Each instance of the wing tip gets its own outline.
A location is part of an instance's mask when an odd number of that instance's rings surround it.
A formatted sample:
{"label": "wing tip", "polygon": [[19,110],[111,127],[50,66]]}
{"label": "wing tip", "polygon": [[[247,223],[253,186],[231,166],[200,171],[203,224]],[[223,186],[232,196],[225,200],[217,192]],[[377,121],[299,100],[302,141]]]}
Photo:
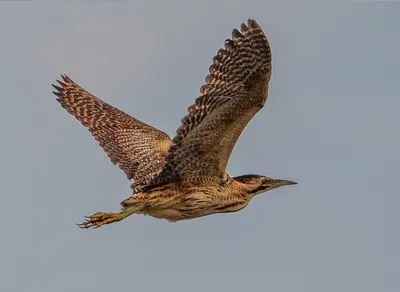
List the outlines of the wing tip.
{"label": "wing tip", "polygon": [[260,27],[257,22],[253,19],[250,19],[249,17],[247,24],[248,28],[251,29],[255,29],[260,28]]}
{"label": "wing tip", "polygon": [[242,38],[243,36],[241,32],[235,28],[234,30],[233,28],[232,35],[232,39],[234,40]]}
{"label": "wing tip", "polygon": [[57,91],[52,91],[53,93],[54,94],[60,98],[56,99],[61,103],[62,96],[64,95],[64,92],[68,86],[69,85],[73,85],[75,84],[69,76],[65,74],[60,74],[61,78],[60,79],[56,79],[56,81],[58,84],[59,85],[51,84],[51,86]]}
{"label": "wing tip", "polygon": [[243,37],[243,35],[248,33],[250,31],[256,29],[260,29],[260,27],[257,22],[253,19],[249,18],[247,22],[247,26],[245,23],[241,23],[240,28],[240,32],[237,28],[233,29],[232,34],[232,39],[238,39],[242,37]]}
{"label": "wing tip", "polygon": [[73,83],[72,79],[71,78],[66,75],[68,74],[61,74],[61,77],[65,83]]}
{"label": "wing tip", "polygon": [[[70,78],[65,74],[61,74],[60,77],[61,75],[61,80],[57,79],[56,80],[57,83],[63,87],[66,87],[68,83],[73,83],[72,79]],[[52,86],[58,90],[59,90],[56,85],[52,84],[51,84]]]}
{"label": "wing tip", "polygon": [[51,86],[56,90],[51,92],[58,97],[57,100],[60,101],[59,99],[61,98],[63,94],[64,88],[54,84],[51,84]]}

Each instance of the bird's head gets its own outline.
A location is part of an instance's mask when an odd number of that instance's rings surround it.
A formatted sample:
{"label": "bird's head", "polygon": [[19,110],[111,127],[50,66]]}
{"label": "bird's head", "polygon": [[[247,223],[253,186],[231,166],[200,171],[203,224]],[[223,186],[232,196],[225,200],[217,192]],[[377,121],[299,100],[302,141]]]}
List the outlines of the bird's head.
{"label": "bird's head", "polygon": [[238,182],[245,184],[248,188],[248,194],[252,196],[254,196],[282,186],[290,185],[294,185],[297,184],[296,182],[287,180],[275,179],[269,177],[257,175],[242,175],[244,176],[234,177],[233,179]]}

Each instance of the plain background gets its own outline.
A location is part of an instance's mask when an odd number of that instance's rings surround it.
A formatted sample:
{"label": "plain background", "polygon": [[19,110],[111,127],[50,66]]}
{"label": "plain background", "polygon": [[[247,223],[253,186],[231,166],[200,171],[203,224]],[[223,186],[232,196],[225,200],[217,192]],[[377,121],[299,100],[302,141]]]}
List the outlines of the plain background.
{"label": "plain background", "polygon": [[[190,291],[353,292],[400,291],[399,276],[399,228],[400,68],[400,4],[392,2],[329,2],[205,0],[201,1],[57,1],[0,1],[0,47],[1,131],[0,172],[1,183],[0,226],[0,291]],[[119,211],[119,202],[130,196],[129,183],[122,172],[110,163],[107,156],[86,130],[55,101],[50,85],[62,72],[102,99],[173,136],[189,106],[198,95],[214,55],[235,28],[250,17],[256,19],[269,38],[273,51],[273,73],[268,104],[247,127],[234,151],[227,170],[232,176],[253,173],[297,181],[299,185],[277,189],[255,198],[247,208],[238,213],[212,216],[174,224],[144,216],[133,216],[122,222],[94,230],[81,230],[75,226],[84,216],[99,211]]]}

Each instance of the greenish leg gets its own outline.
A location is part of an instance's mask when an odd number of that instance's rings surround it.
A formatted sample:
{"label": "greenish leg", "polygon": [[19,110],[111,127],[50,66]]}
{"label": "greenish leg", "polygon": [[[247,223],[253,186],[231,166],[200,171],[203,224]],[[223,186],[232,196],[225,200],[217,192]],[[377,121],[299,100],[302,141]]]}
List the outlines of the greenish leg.
{"label": "greenish leg", "polygon": [[103,225],[112,223],[120,221],[133,214],[144,209],[144,205],[142,205],[138,206],[126,207],[122,212],[118,213],[108,213],[98,212],[91,216],[86,217],[85,222],[78,224],[77,225],[81,228],[98,228],[102,226]]}

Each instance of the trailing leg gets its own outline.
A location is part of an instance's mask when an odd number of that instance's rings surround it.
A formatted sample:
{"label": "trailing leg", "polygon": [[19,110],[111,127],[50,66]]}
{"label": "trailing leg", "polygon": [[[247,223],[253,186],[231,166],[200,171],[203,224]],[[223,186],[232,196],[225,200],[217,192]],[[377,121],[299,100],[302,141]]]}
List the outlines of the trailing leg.
{"label": "trailing leg", "polygon": [[91,216],[85,217],[86,221],[80,224],[76,224],[81,228],[97,228],[102,226],[103,225],[112,223],[120,221],[133,214],[144,209],[144,203],[143,205],[126,207],[121,212],[117,213],[108,213],[98,212]]}

